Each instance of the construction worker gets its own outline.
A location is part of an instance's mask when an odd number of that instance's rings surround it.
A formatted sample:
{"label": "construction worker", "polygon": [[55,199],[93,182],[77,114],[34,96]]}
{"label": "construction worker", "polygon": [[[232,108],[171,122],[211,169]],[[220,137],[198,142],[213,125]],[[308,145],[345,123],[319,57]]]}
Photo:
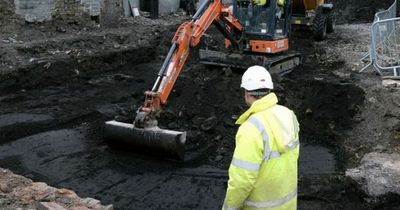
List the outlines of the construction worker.
{"label": "construction worker", "polygon": [[266,4],[267,0],[253,0],[253,4],[257,5],[258,6],[264,6]]}
{"label": "construction worker", "polygon": [[[258,32],[259,30],[259,24],[264,21],[264,20],[259,17],[263,7],[266,5],[267,1],[268,0],[251,0],[251,8],[248,9],[248,13],[247,15],[250,20],[250,22],[251,26],[247,26],[247,29],[250,29],[250,31]],[[265,24],[266,26],[266,23]]]}
{"label": "construction worker", "polygon": [[[259,17],[261,13],[264,9],[262,8],[269,2],[266,0],[251,0],[252,6],[253,4],[252,9],[248,10],[248,15],[252,29],[249,29],[259,33],[260,28],[261,26],[261,32],[267,33],[267,28],[268,22],[264,22],[267,20],[265,18],[261,18]],[[281,18],[283,13],[284,9],[285,0],[277,0],[276,3],[277,5],[276,10],[276,14],[277,20]],[[248,25],[247,28],[251,28]]]}
{"label": "construction worker", "polygon": [[[261,6],[262,6],[266,5],[267,1],[268,0],[254,0],[252,1],[254,5]],[[277,5],[281,7],[285,6],[284,5],[284,0],[277,0]]]}
{"label": "construction worker", "polygon": [[[278,7],[277,8],[277,13],[279,13],[279,18],[283,12],[285,3],[285,0],[277,0],[277,2],[276,2]],[[253,5],[257,6],[258,7],[262,7],[266,5],[267,1],[268,0],[252,0]]]}
{"label": "construction worker", "polygon": [[244,90],[244,97],[246,102],[250,107],[244,114],[240,116],[236,122],[240,126],[236,135],[236,145],[232,161],[229,170],[229,177],[228,186],[224,203],[223,209],[228,210],[238,209],[277,210],[295,210],[297,206],[297,173],[299,150],[299,124],[295,115],[292,111],[285,107],[277,104],[278,102],[277,96],[272,92],[273,84],[270,74],[264,67],[258,66],[254,66],[247,69],[242,78],[241,86]]}
{"label": "construction worker", "polygon": [[[276,2],[278,7],[277,8],[277,17],[278,15],[280,19],[284,10],[285,0],[277,0],[277,2]],[[267,2],[267,0],[253,0],[253,4],[257,6],[265,6]]]}

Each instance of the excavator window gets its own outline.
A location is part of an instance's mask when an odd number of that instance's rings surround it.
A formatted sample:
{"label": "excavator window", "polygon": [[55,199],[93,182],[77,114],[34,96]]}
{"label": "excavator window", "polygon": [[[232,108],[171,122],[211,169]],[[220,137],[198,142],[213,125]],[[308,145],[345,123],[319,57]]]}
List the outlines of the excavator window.
{"label": "excavator window", "polygon": [[269,1],[267,1],[267,4],[263,6],[260,6],[252,4],[251,0],[238,0],[234,6],[234,10],[235,18],[236,16],[245,28],[246,32],[252,33],[267,34],[272,35],[271,26],[273,22],[269,16],[271,12],[270,10]]}
{"label": "excavator window", "polygon": [[[234,0],[233,11],[235,17],[238,18],[241,23],[245,28],[245,32],[249,34],[252,39],[261,40],[272,40],[287,37],[287,30],[285,30],[285,23],[288,22],[285,14],[285,8],[280,8],[276,3],[278,1],[267,0],[265,5],[261,6],[256,5],[252,3],[252,0]],[[272,6],[272,2],[276,4]]]}

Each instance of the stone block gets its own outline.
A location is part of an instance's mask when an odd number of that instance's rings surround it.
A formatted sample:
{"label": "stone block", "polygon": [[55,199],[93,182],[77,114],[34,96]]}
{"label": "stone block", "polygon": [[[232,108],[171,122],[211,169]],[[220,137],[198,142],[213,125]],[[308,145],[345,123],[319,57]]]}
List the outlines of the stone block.
{"label": "stone block", "polygon": [[95,207],[99,205],[100,205],[100,201],[96,199],[90,198],[86,198],[82,200],[83,203],[87,205],[87,206],[93,208],[91,207]]}
{"label": "stone block", "polygon": [[74,199],[78,198],[77,194],[74,192],[70,190],[64,189],[59,189],[55,191],[55,193],[57,196],[67,198]]}
{"label": "stone block", "polygon": [[66,210],[65,208],[58,204],[53,202],[39,202],[37,206],[37,210]]}
{"label": "stone block", "polygon": [[0,172],[0,191],[4,193],[9,193],[13,191],[13,189],[20,187],[23,187],[31,185],[32,181],[21,176],[13,174],[12,172],[8,170],[5,170]]}
{"label": "stone block", "polygon": [[85,206],[79,205],[81,206],[75,206],[69,209],[70,210],[91,210],[91,209]]}
{"label": "stone block", "polygon": [[23,204],[27,204],[32,203],[36,201],[39,201],[46,197],[55,191],[55,188],[51,187],[44,183],[40,182],[36,182],[31,185],[21,189],[15,189],[13,192],[14,196],[19,197],[21,201]]}
{"label": "stone block", "polygon": [[6,193],[10,193],[12,190],[11,186],[9,185],[7,184],[9,183],[2,183],[4,182],[0,183],[0,192]]}
{"label": "stone block", "polygon": [[105,206],[100,206],[93,209],[95,210],[113,210],[113,205],[109,205]]}
{"label": "stone block", "polygon": [[400,88],[400,79],[387,79],[383,78],[382,81],[382,85],[386,87],[390,86],[391,87],[395,87]]}

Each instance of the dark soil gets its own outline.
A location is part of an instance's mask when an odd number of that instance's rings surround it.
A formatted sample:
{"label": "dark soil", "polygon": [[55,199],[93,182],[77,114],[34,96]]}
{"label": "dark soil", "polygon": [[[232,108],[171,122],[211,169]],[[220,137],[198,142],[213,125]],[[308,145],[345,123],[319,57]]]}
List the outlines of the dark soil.
{"label": "dark soil", "polygon": [[[68,75],[60,73],[80,64],[54,65],[54,75],[48,76],[45,85],[42,79],[27,75],[18,82],[11,83],[7,90],[2,92],[0,109],[3,116],[10,120],[10,113],[40,114],[41,118],[35,117],[36,121],[26,122],[30,115],[24,114],[16,115],[14,122],[7,122],[2,127],[0,164],[18,173],[40,181],[44,181],[57,187],[65,187],[75,190],[80,196],[93,196],[105,203],[113,203],[116,208],[130,207],[134,209],[215,209],[221,207],[226,187],[227,171],[234,147],[234,136],[237,128],[234,124],[234,116],[239,115],[246,109],[239,86],[241,75],[231,71],[196,64],[195,59],[184,70],[160,118],[161,127],[179,130],[186,130],[189,134],[186,157],[185,161],[179,161],[148,151],[140,153],[109,146],[102,138],[102,126],[105,120],[115,119],[126,122],[132,122],[136,110],[143,100],[143,91],[150,87],[161,64],[161,60],[148,61],[149,55],[155,54],[157,48],[143,48],[138,51],[113,54],[101,58],[113,62],[131,57],[130,62],[110,71],[107,67],[92,71],[85,72],[84,76]],[[329,74],[323,73],[331,67],[307,62],[285,78],[275,78],[277,82],[276,92],[282,103],[295,110],[301,123],[304,150],[309,152],[301,156],[299,209],[322,208],[328,204],[336,208],[349,209],[360,205],[368,209],[374,207],[363,203],[362,199],[355,200],[347,198],[349,187],[343,179],[345,157],[341,145],[342,140],[339,134],[352,126],[352,117],[357,111],[357,106],[363,102],[363,91],[356,87]],[[313,40],[296,37],[294,43],[303,43],[297,46],[312,54],[316,53],[309,43]],[[321,162],[315,161],[314,154],[321,158]],[[324,183],[337,183],[328,186]]]}
{"label": "dark soil", "polygon": [[[151,87],[177,26],[155,23],[150,26],[140,22],[132,23],[136,29],[120,29],[121,37],[109,30],[93,31],[75,39],[63,39],[56,35],[54,40],[39,42],[27,42],[29,32],[21,35],[21,43],[6,43],[0,58],[10,63],[2,62],[0,100],[0,165],[37,181],[43,181],[57,187],[64,187],[75,190],[80,196],[91,196],[101,200],[104,204],[113,203],[117,209],[217,209],[221,207],[226,189],[227,172],[234,147],[234,137],[237,129],[233,119],[247,109],[239,86],[241,74],[225,69],[203,66],[196,61],[197,50],[192,51],[191,57],[159,119],[162,128],[188,131],[188,142],[185,160],[181,161],[149,151],[140,152],[109,146],[102,137],[102,127],[105,120],[115,119],[125,122],[133,122],[137,108],[143,103],[143,92]],[[299,209],[393,209],[398,206],[395,199],[383,198],[381,203],[367,203],[364,196],[354,184],[345,179],[344,172],[350,154],[343,144],[345,132],[351,129],[355,123],[353,118],[363,105],[365,96],[363,89],[354,85],[355,77],[344,79],[331,74],[333,70],[345,66],[339,60],[334,63],[321,62],[317,56],[326,55],[326,50],[314,44],[309,33],[305,32],[292,37],[292,49],[303,53],[304,63],[284,78],[274,78],[277,84],[276,92],[282,104],[294,110],[300,119],[303,152],[300,159]],[[371,20],[370,14],[352,13],[367,2],[349,1],[361,6],[348,6],[342,10],[347,22]],[[218,49],[219,43],[215,30],[210,30],[211,38],[206,38],[203,45]],[[52,38],[55,28],[51,28],[50,32],[45,30],[44,35]],[[34,25],[32,31],[40,35],[40,26]],[[386,6],[374,0],[378,8]],[[74,26],[65,26],[75,34]],[[52,54],[56,50],[71,53]],[[94,50],[92,56],[87,49]],[[35,58],[33,63],[29,62],[31,58]],[[75,35],[67,33],[66,37]]]}

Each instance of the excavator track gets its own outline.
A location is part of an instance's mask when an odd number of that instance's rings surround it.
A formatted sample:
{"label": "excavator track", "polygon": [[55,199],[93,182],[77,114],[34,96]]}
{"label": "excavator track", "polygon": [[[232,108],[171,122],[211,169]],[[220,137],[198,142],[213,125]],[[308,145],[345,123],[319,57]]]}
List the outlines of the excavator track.
{"label": "excavator track", "polygon": [[296,53],[291,54],[289,53],[284,53],[277,55],[246,54],[244,53],[231,53],[200,49],[199,56],[200,54],[200,63],[207,65],[226,67],[241,69],[246,69],[251,66],[256,65],[263,66],[268,69],[271,74],[279,75],[281,76],[291,72],[291,71],[301,63],[301,58],[300,54]]}

